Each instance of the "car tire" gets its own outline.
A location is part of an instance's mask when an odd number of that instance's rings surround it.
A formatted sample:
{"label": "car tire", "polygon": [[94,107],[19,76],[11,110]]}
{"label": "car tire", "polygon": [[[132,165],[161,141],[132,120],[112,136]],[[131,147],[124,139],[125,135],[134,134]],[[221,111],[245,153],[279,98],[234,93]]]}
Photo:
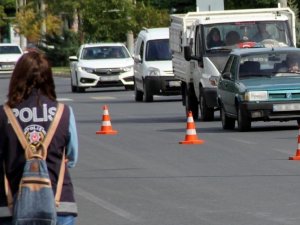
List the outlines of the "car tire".
{"label": "car tire", "polygon": [[240,105],[239,105],[237,109],[237,116],[238,130],[242,132],[250,130],[251,126],[251,121],[250,119]]}
{"label": "car tire", "polygon": [[188,88],[186,88],[185,91],[185,95],[184,95],[186,99],[185,98],[185,102],[186,116],[188,116],[188,113],[191,111],[193,115],[193,119],[196,120],[198,119],[199,115],[199,109],[197,99],[193,89],[188,90]]}
{"label": "car tire", "polygon": [[129,91],[134,90],[134,86],[132,85],[126,85],[124,86],[126,91]]}
{"label": "car tire", "polygon": [[201,120],[206,121],[213,121],[214,119],[214,109],[210,107],[207,106],[206,99],[205,100],[203,89],[200,89],[199,103],[200,111]]}
{"label": "car tire", "polygon": [[141,91],[137,89],[136,83],[134,83],[135,98],[135,101],[138,102],[144,101],[143,100],[143,92],[141,92]]}
{"label": "car tire", "polygon": [[235,119],[227,116],[225,111],[224,107],[221,107],[220,111],[222,126],[224,130],[233,130],[235,127]]}
{"label": "car tire", "polygon": [[77,88],[74,84],[73,86],[73,79],[71,74],[71,90],[74,94],[77,90]]}
{"label": "car tire", "polygon": [[150,92],[149,87],[146,82],[145,84],[144,82],[144,91],[143,95],[144,99],[144,102],[153,102],[153,96]]}

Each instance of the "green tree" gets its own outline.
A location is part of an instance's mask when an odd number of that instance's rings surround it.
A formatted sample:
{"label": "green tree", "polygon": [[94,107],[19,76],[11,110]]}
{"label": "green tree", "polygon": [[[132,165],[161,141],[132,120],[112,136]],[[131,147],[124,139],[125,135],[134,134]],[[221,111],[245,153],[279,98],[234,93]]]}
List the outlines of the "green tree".
{"label": "green tree", "polygon": [[159,27],[165,27],[170,25],[170,22],[168,10],[164,9],[158,10],[151,6],[146,6],[142,3],[137,3],[135,8],[134,8],[132,16],[133,16],[133,25],[131,29],[135,35],[136,36],[139,31],[144,27],[148,28]]}
{"label": "green tree", "polygon": [[126,32],[130,29],[131,19],[130,15],[132,11],[132,2],[128,0],[104,0],[100,1],[90,0],[86,0],[84,8],[82,10],[83,22],[83,30],[85,34],[85,40],[89,42],[110,41],[122,41],[126,40]]}

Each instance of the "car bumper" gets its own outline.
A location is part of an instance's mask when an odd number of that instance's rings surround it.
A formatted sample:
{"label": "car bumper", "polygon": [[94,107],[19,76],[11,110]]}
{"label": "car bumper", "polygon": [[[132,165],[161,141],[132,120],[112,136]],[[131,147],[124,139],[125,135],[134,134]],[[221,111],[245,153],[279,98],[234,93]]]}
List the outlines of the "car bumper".
{"label": "car bumper", "polygon": [[131,71],[123,73],[116,75],[107,75],[101,76],[103,75],[97,75],[89,73],[83,71],[77,74],[78,83],[78,87],[104,87],[125,86],[132,86],[134,85],[133,76],[133,71]]}
{"label": "car bumper", "polygon": [[177,95],[181,94],[181,81],[177,79],[176,79],[172,76],[146,76],[144,81],[147,86],[151,88],[147,89],[149,90],[150,94],[155,95]]}
{"label": "car bumper", "polygon": [[254,102],[256,103],[244,102],[242,103],[242,107],[250,118],[254,121],[256,120],[259,121],[281,121],[296,120],[300,119],[300,102],[298,101],[290,101],[288,102],[258,102],[260,103]]}

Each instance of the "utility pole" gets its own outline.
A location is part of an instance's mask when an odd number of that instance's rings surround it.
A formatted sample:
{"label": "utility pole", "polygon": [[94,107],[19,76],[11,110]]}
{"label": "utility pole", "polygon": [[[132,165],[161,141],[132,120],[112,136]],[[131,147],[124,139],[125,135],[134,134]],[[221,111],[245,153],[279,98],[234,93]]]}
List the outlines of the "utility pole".
{"label": "utility pole", "polygon": [[278,0],[278,4],[280,4],[280,7],[284,8],[287,7],[287,0]]}
{"label": "utility pole", "polygon": [[[42,19],[41,35],[41,39],[44,40],[46,33],[46,17],[45,13],[46,9],[46,5],[44,1],[45,0],[40,0],[40,7]],[[44,45],[44,43],[41,44]]]}
{"label": "utility pole", "polygon": [[[25,36],[21,34],[19,34],[20,36],[20,46],[23,50],[25,49],[27,44],[27,40]],[[18,12],[20,8],[24,7],[26,4],[26,0],[16,0],[16,11]]]}

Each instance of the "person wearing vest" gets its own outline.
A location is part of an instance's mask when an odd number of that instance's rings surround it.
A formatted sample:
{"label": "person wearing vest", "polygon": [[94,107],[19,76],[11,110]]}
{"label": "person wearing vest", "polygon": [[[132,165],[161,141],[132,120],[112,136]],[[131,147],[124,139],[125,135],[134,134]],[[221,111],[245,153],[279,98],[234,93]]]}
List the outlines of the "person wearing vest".
{"label": "person wearing vest", "polygon": [[[54,117],[58,103],[56,99],[56,95],[54,81],[50,65],[46,58],[42,53],[36,52],[30,52],[24,54],[18,61],[14,70],[10,81],[6,104],[11,108],[21,127],[28,142],[32,145],[39,145],[46,135],[49,127]],[[57,208],[57,212],[58,218],[57,225],[74,225],[77,214],[77,205],[75,201],[72,180],[68,168],[75,167],[78,159],[78,139],[74,115],[71,107],[67,105],[64,109],[57,129],[48,148],[48,154],[46,160],[53,191],[55,194],[60,167],[63,153],[65,152],[66,158],[66,166],[59,206]],[[0,106],[0,206],[0,225],[11,225],[11,211],[8,206],[4,178],[4,170],[13,196],[17,193],[25,161],[24,151],[15,133],[10,124],[2,106]]]}

